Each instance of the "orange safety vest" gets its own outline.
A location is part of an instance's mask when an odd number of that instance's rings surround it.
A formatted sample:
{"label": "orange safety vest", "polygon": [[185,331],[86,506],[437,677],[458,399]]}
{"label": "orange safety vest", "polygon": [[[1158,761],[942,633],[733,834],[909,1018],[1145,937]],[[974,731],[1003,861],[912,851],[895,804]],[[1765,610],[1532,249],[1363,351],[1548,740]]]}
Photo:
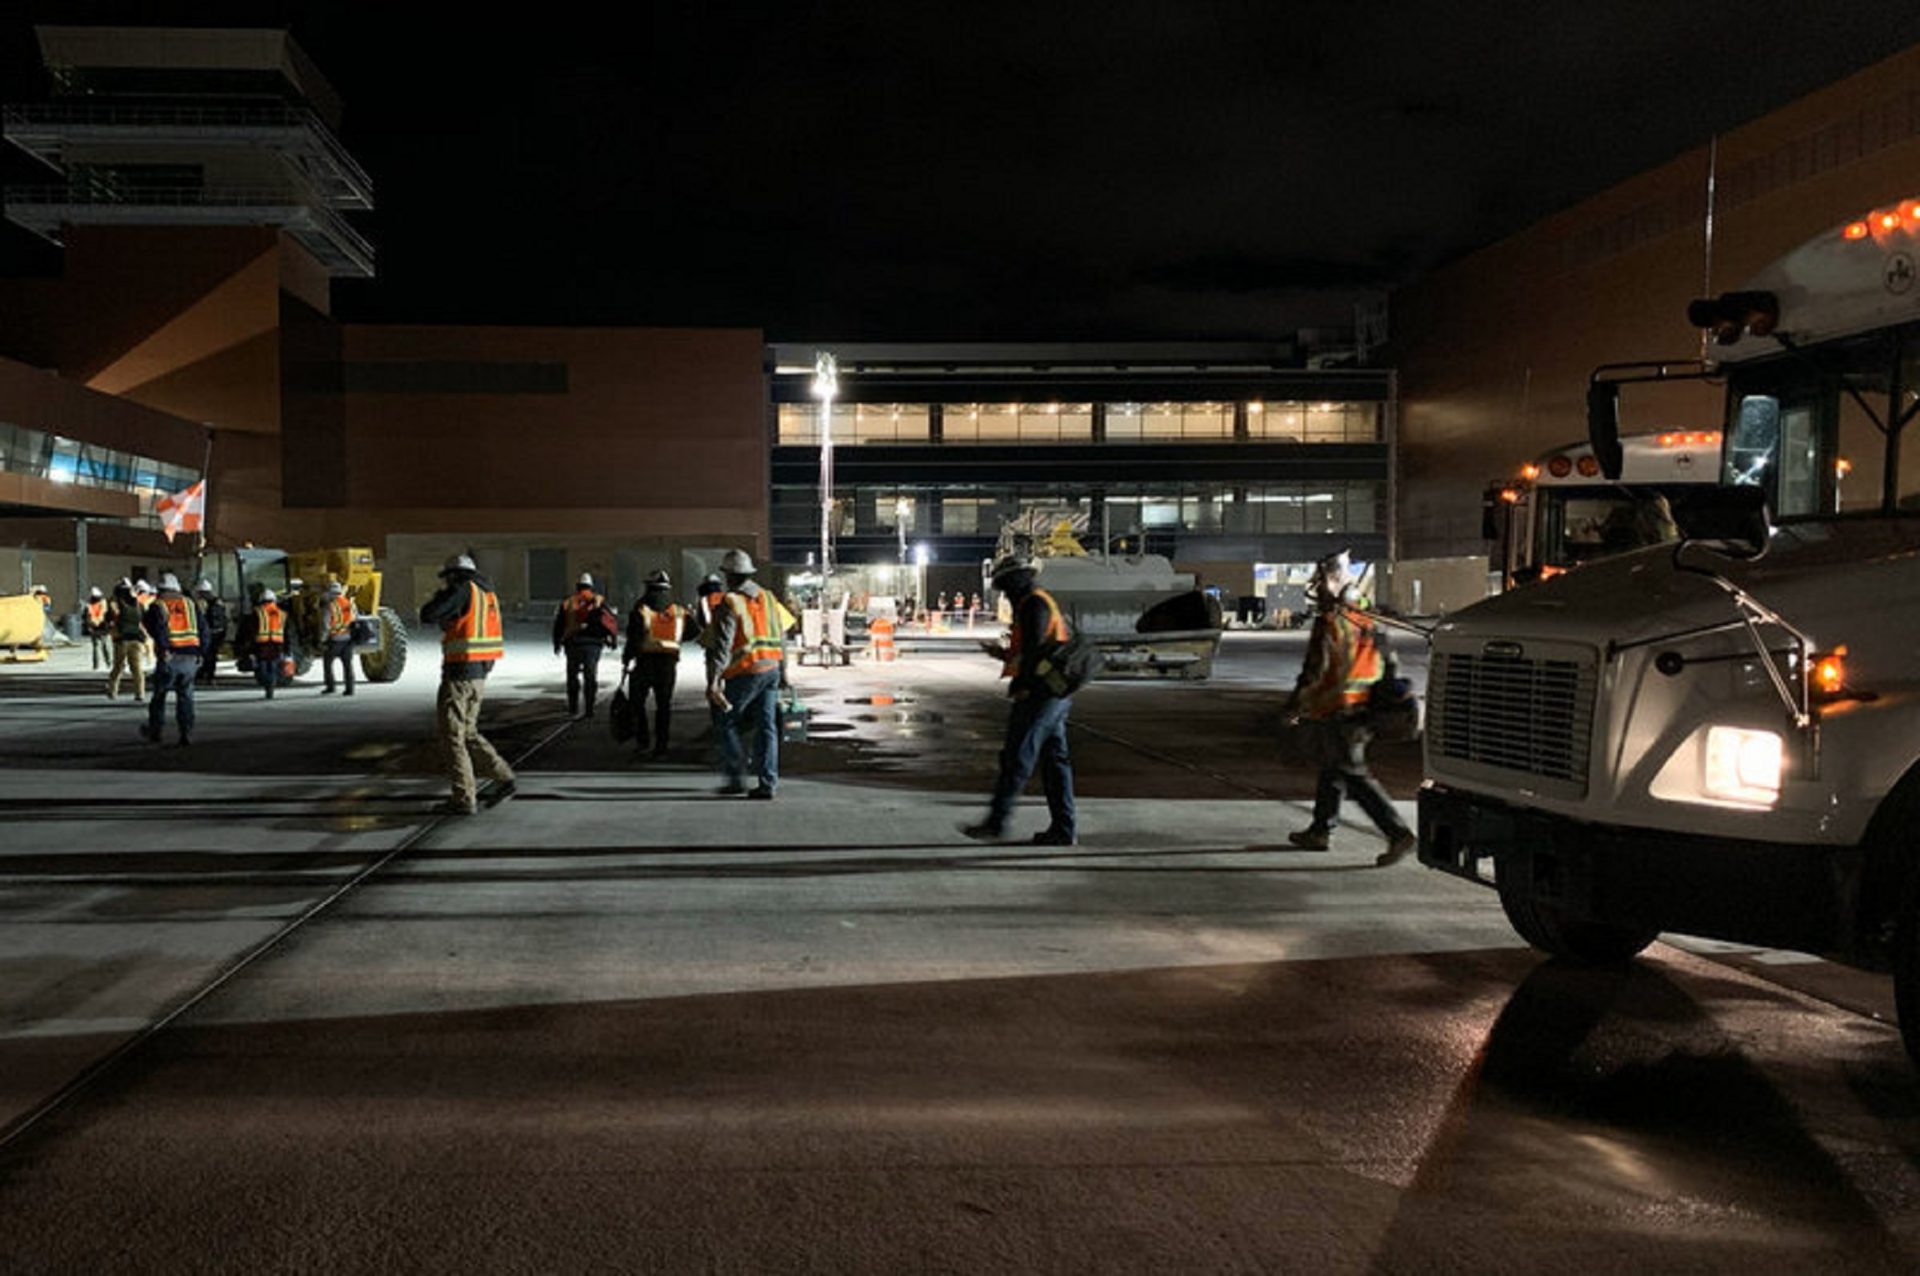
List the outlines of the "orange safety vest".
{"label": "orange safety vest", "polygon": [[784,649],[782,634],[773,624],[769,595],[763,591],[751,598],[737,592],[725,595],[725,603],[731,607],[738,621],[731,648],[732,660],[721,675],[727,679],[777,668],[782,662]]}
{"label": "orange safety vest", "polygon": [[350,597],[344,595],[329,602],[327,613],[327,635],[331,640],[349,636],[352,624],[357,615],[355,605]]}
{"label": "orange safety vest", "polygon": [[685,609],[678,604],[671,604],[665,611],[656,611],[643,605],[639,607],[643,635],[639,649],[643,653],[677,652],[679,648],[679,636],[684,625]]}
{"label": "orange safety vest", "polygon": [[1303,691],[1300,703],[1308,716],[1324,719],[1365,704],[1372,686],[1382,675],[1382,657],[1372,618],[1363,612],[1343,606],[1316,619],[1316,626],[1327,625],[1331,636],[1326,663],[1316,681]]}
{"label": "orange safety vest", "polygon": [[[1071,635],[1056,600],[1045,590],[1035,589],[1032,593],[1043,600],[1049,609],[1049,620],[1041,638],[1055,645],[1065,643]],[[1018,675],[1025,641],[1020,622],[1020,607],[1015,607],[1007,650],[1001,677],[1011,678]]]}
{"label": "orange safety vest", "polygon": [[442,640],[444,662],[449,664],[490,662],[500,659],[504,652],[504,645],[498,600],[494,593],[483,589],[475,582],[469,581],[470,601],[465,614],[444,628]]}
{"label": "orange safety vest", "polygon": [[106,604],[104,600],[95,600],[87,602],[85,609],[87,624],[92,627],[98,628],[104,624],[106,613]]}
{"label": "orange safety vest", "polygon": [[168,648],[170,653],[189,654],[198,651],[200,641],[199,620],[193,603],[185,597],[162,597],[158,600],[165,614],[168,640]]}
{"label": "orange safety vest", "polygon": [[284,645],[286,612],[276,603],[264,603],[257,607],[254,614],[256,619],[255,638],[256,646]]}

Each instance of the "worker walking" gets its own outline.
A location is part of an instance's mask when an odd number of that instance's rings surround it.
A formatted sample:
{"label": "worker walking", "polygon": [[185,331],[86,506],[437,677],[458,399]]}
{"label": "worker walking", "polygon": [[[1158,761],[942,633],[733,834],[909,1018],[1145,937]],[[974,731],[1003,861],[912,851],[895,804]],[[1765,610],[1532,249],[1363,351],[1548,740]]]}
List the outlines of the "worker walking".
{"label": "worker walking", "polygon": [[1034,845],[1071,846],[1077,842],[1077,826],[1067,729],[1072,699],[1046,677],[1047,661],[1071,636],[1058,602],[1034,584],[1040,569],[1039,560],[1018,554],[1005,556],[993,566],[991,584],[1007,596],[1013,612],[1008,642],[986,641],[979,645],[1001,662],[1012,702],[996,780],[986,819],[961,829],[968,837],[997,841],[1005,836],[1013,808],[1037,766],[1040,770],[1049,813],[1049,827],[1031,837]]}
{"label": "worker walking", "polygon": [[106,598],[98,587],[90,587],[81,611],[82,627],[91,644],[92,669],[98,671],[104,664],[110,667],[112,658],[111,643],[111,629]]}
{"label": "worker walking", "polygon": [[255,607],[243,623],[235,645],[250,651],[254,677],[263,690],[265,700],[271,700],[278,685],[285,657],[289,618],[274,590],[264,589],[259,594]]}
{"label": "worker walking", "polygon": [[582,572],[574,594],[560,603],[554,617],[552,639],[555,653],[566,652],[566,690],[569,717],[592,718],[597,692],[597,670],[602,654],[617,641],[618,620],[596,589],[591,574]]}
{"label": "worker walking", "polygon": [[471,815],[477,810],[476,766],[492,783],[489,806],[504,800],[516,792],[516,773],[478,730],[486,677],[505,652],[499,600],[468,554],[460,554],[449,559],[440,573],[444,586],[421,608],[421,622],[441,627],[443,663],[435,716],[451,785],[447,812]]}
{"label": "worker walking", "polygon": [[[673,601],[669,572],[658,568],[646,578],[646,590],[629,615],[623,665],[628,671],[628,699],[634,722],[636,754],[664,758],[668,752],[672,705],[680,658],[680,642],[693,636],[694,622],[687,608]],[[651,733],[645,716],[649,694],[654,700],[654,718]]]}
{"label": "worker walking", "polygon": [[337,660],[343,669],[344,695],[353,696],[355,689],[355,659],[352,635],[353,625],[358,616],[356,606],[339,581],[329,583],[323,614],[324,639],[323,654],[324,685],[320,694],[329,695],[335,692],[334,664]]}
{"label": "worker walking", "polygon": [[112,632],[113,658],[106,689],[109,700],[117,700],[123,676],[131,674],[134,698],[144,701],[146,697],[145,665],[150,648],[144,625],[144,607],[136,593],[134,584],[124,578],[117,583],[109,610],[109,624]]}
{"label": "worker walking", "polygon": [[213,686],[217,671],[220,649],[227,639],[230,626],[230,616],[224,603],[217,595],[210,581],[203,579],[195,590],[201,605],[207,633],[197,680],[201,686]]}
{"label": "worker walking", "polygon": [[716,610],[714,624],[702,639],[706,648],[707,700],[710,705],[724,779],[721,795],[749,793],[744,781],[748,761],[741,738],[742,731],[754,732],[751,763],[758,784],[748,796],[771,801],[778,786],[778,695],[785,678],[783,606],[755,582],[756,565],[745,551],[734,548],[722,558],[728,591]]}
{"label": "worker walking", "polygon": [[183,593],[177,577],[168,572],[162,578],[158,595],[143,617],[145,628],[156,653],[155,676],[149,704],[148,720],[141,730],[142,737],[152,743],[160,742],[167,696],[173,694],[179,745],[188,746],[195,725],[194,680],[198,671],[204,631],[199,605]]}
{"label": "worker walking", "polygon": [[1301,675],[1282,716],[1290,723],[1306,725],[1313,734],[1314,752],[1320,766],[1311,825],[1288,835],[1291,844],[1304,850],[1327,851],[1340,814],[1342,790],[1362,807],[1389,844],[1376,860],[1381,867],[1401,860],[1414,849],[1418,841],[1367,768],[1366,749],[1372,735],[1363,718],[1371,686],[1382,676],[1384,638],[1355,600],[1355,580],[1346,550],[1320,560],[1309,583],[1309,595],[1317,610]]}

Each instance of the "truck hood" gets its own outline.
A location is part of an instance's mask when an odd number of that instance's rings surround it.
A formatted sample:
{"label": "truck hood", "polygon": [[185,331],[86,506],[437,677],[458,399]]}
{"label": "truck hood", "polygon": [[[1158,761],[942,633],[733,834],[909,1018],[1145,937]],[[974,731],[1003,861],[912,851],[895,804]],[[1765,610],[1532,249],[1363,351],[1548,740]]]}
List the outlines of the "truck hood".
{"label": "truck hood", "polygon": [[1660,546],[1589,564],[1557,577],[1492,598],[1451,616],[1437,628],[1435,638],[1488,636],[1589,641],[1599,646],[1655,640],[1733,619],[1736,613],[1726,594],[1701,572],[1717,572],[1817,638],[1824,620],[1855,611],[1875,600],[1911,596],[1920,577],[1920,518],[1861,517],[1802,522],[1775,530],[1763,555],[1745,561],[1696,542],[1679,554],[1687,569],[1677,568],[1675,546]]}

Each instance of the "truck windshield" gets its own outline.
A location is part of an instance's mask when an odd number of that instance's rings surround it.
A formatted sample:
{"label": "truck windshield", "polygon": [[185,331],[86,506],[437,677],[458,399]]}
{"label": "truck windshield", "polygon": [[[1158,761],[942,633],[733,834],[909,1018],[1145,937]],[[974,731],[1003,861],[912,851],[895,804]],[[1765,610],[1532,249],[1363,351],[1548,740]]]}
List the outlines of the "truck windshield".
{"label": "truck windshield", "polygon": [[1893,498],[1898,509],[1920,508],[1920,432],[1900,429],[1914,412],[1920,381],[1920,332],[1911,326],[1806,347],[1737,368],[1731,375],[1724,464],[1726,482],[1764,485],[1775,517],[1783,519],[1881,507],[1888,450],[1885,428],[1890,421],[1900,435]]}
{"label": "truck windshield", "polygon": [[1544,487],[1536,490],[1539,504],[1534,560],[1536,564],[1565,568],[1679,538],[1674,513],[1700,485],[1665,485]]}

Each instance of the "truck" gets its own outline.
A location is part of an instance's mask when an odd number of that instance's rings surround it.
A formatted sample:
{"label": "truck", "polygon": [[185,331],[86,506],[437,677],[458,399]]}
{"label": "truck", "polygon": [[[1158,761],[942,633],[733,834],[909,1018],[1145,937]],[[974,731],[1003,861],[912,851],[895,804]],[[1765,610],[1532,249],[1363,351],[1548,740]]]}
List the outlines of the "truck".
{"label": "truck", "polygon": [[[1492,887],[1516,933],[1537,948],[1575,962],[1626,963],[1664,931],[1807,953],[1891,975],[1906,1051],[1920,1064],[1920,645],[1920,466],[1902,439],[1920,404],[1920,199],[1874,209],[1787,254],[1738,291],[1696,301],[1687,310],[1713,357],[1686,364],[1603,365],[1588,385],[1589,443],[1604,476],[1622,474],[1621,391],[1636,382],[1698,376],[1725,386],[1717,482],[1682,538],[1600,561],[1457,612],[1434,631],[1417,854],[1425,866]],[[1840,499],[1849,474],[1878,499]]]}
{"label": "truck", "polygon": [[1489,484],[1483,504],[1483,536],[1489,540],[1503,590],[1550,577],[1588,562],[1673,538],[1685,529],[1695,498],[1719,484],[1719,429],[1669,429],[1622,437],[1623,463],[1617,481],[1603,475],[1590,442],[1583,440],[1558,447],[1522,465],[1514,477]]}

